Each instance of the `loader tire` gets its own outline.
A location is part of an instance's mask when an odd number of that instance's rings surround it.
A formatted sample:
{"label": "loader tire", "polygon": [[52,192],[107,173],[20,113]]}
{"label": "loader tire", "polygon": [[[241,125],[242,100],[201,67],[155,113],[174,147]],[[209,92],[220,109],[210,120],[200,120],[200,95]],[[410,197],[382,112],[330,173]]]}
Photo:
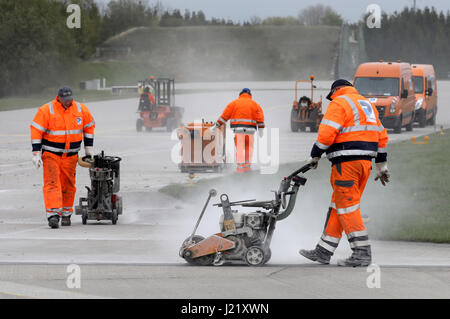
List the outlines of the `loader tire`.
{"label": "loader tire", "polygon": [[141,132],[143,127],[143,123],[142,119],[137,119],[136,124],[136,130],[137,132]]}
{"label": "loader tire", "polygon": [[299,125],[293,120],[297,118],[298,111],[294,109],[292,109],[291,112],[291,131],[294,132],[298,132],[299,128]]}

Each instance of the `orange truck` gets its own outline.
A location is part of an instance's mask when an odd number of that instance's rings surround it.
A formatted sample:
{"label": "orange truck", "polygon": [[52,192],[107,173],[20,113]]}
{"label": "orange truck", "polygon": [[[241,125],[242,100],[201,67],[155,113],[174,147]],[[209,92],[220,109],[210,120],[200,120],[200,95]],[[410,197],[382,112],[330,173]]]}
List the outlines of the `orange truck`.
{"label": "orange truck", "polygon": [[415,86],[416,103],[415,106],[415,122],[418,122],[419,127],[425,127],[427,123],[434,126],[437,112],[437,91],[435,71],[433,65],[425,64],[414,64],[412,67],[412,73]]}
{"label": "orange truck", "polygon": [[415,96],[414,84],[412,76],[412,69],[410,63],[398,62],[383,62],[370,62],[359,65],[354,77],[354,85],[360,94],[366,97],[377,108],[381,122],[385,128],[394,130],[394,133],[401,133],[402,128],[405,127],[407,131],[412,131],[413,127],[415,106],[416,101]]}

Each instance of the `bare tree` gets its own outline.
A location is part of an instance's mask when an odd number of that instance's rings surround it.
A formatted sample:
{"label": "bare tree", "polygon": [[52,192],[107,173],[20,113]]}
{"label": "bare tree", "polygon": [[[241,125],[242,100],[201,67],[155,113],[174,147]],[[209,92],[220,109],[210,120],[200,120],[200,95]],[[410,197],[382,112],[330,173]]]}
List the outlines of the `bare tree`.
{"label": "bare tree", "polygon": [[329,25],[340,25],[342,22],[342,18],[333,8],[329,6],[325,6],[321,4],[309,6],[308,7],[300,11],[298,15],[298,19],[300,24],[311,26],[312,25],[320,25],[324,24]]}
{"label": "bare tree", "polygon": [[256,16],[252,16],[250,19],[250,21],[249,21],[251,25],[258,25],[262,24],[262,19],[260,17]]}

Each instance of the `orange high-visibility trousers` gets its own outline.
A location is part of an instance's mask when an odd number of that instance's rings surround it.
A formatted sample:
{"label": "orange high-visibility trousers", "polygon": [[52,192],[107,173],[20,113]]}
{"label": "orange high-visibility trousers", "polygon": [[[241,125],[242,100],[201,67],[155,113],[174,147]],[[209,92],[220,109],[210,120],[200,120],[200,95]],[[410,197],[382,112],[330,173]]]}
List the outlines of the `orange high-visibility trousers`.
{"label": "orange high-visibility trousers", "polygon": [[56,155],[49,152],[44,152],[42,156],[43,166],[43,177],[44,181],[43,192],[45,206],[48,218],[54,215],[67,216],[71,216],[73,212],[73,204],[76,191],[75,181],[76,167],[78,155],[70,156],[65,155],[61,156]]}
{"label": "orange high-visibility trousers", "polygon": [[237,167],[236,172],[241,173],[251,170],[251,165],[253,153],[254,136],[253,134],[239,133],[235,133],[236,157]]}
{"label": "orange high-visibility trousers", "polygon": [[332,254],[338,245],[344,230],[346,234],[351,248],[364,247],[369,246],[368,235],[363,222],[360,210],[360,201],[370,174],[371,168],[371,161],[365,160],[354,160],[340,163],[333,165],[330,180],[333,190],[332,199],[329,210],[322,237],[317,244]]}

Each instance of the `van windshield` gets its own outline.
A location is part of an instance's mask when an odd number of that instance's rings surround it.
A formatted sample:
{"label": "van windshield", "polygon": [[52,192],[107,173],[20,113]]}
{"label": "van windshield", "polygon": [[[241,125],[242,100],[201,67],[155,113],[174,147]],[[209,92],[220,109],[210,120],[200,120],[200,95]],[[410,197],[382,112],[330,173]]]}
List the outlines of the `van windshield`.
{"label": "van windshield", "polygon": [[356,77],[354,86],[358,90],[359,94],[366,96],[399,96],[399,78],[371,77]]}
{"label": "van windshield", "polygon": [[422,76],[413,76],[413,80],[415,85],[415,93],[423,93],[423,82],[424,80]]}

